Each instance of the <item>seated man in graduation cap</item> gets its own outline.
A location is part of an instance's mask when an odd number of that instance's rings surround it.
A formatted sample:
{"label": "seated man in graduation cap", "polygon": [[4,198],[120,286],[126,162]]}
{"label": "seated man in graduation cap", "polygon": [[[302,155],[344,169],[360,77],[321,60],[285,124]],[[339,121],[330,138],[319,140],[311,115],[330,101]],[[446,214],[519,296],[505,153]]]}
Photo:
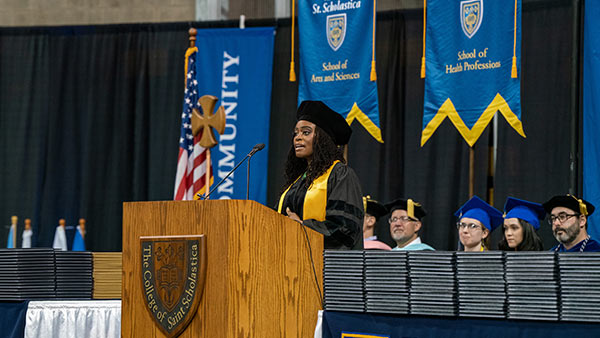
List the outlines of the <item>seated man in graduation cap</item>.
{"label": "seated man in graduation cap", "polygon": [[362,226],[364,213],[360,183],[354,171],[345,164],[342,145],[348,144],[352,130],[344,118],[320,101],[302,101],[297,112],[297,119],[287,160],[285,166],[285,182],[278,206],[278,212],[285,214],[292,219],[325,235],[324,244],[325,249],[352,249],[363,250]]}
{"label": "seated man in graduation cap", "polygon": [[365,210],[365,214],[363,222],[363,227],[364,249],[372,249],[391,250],[391,247],[385,243],[378,240],[375,234],[375,230],[377,222],[381,217],[386,215],[388,211],[384,205],[373,199],[369,196],[364,196],[363,201]]}
{"label": "seated man in graduation cap", "polygon": [[421,242],[418,232],[422,226],[422,218],[427,214],[422,205],[410,199],[397,199],[385,205],[392,212],[389,219],[391,235],[397,245],[393,250],[436,250],[430,246]]}
{"label": "seated man in graduation cap", "polygon": [[592,204],[584,200],[569,194],[563,195],[555,196],[542,205],[549,215],[548,221],[552,225],[552,229],[554,236],[560,243],[551,249],[551,251],[564,252],[600,252],[600,243],[590,237],[587,232],[587,217],[593,213],[595,208]]}

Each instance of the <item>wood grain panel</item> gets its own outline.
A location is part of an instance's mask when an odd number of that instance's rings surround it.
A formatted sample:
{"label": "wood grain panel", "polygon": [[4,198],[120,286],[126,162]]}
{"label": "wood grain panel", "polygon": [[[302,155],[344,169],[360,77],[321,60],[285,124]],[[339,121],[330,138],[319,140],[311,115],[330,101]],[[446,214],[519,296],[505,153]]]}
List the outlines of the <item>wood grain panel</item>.
{"label": "wood grain panel", "polygon": [[321,307],[318,288],[322,289],[322,257],[323,239],[321,235],[307,228],[318,279],[315,283],[306,236],[300,225],[254,201],[173,201],[124,203],[123,238],[123,282],[122,337],[165,337],[155,325],[145,309],[141,289],[141,274],[139,236],[197,235],[206,234],[208,266],[204,294],[197,314],[181,337],[312,337],[317,318],[317,312]]}

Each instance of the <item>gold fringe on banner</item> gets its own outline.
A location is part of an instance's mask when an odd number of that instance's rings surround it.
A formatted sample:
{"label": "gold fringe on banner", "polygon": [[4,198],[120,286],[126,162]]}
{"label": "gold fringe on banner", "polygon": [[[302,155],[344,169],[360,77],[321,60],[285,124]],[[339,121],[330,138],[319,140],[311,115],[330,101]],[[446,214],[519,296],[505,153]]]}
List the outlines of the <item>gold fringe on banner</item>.
{"label": "gold fringe on banner", "polygon": [[371,64],[370,81],[376,81],[377,79],[376,71],[375,50],[375,37],[376,31],[375,33],[376,25],[376,0],[374,0],[373,11],[373,17],[372,38],[372,60]]}
{"label": "gold fringe on banner", "polygon": [[295,67],[294,57],[294,53],[295,21],[295,0],[292,0],[292,19],[291,40],[291,59],[290,63],[289,80],[291,82],[295,82],[296,80]]}
{"label": "gold fringe on banner", "polygon": [[512,63],[511,74],[511,78],[518,78],[517,69],[516,46],[516,42],[517,22],[517,0],[515,0],[514,19],[514,37],[513,52]]}
{"label": "gold fringe on banner", "polygon": [[426,38],[426,18],[427,14],[426,9],[426,5],[427,1],[425,0],[424,0],[423,19],[423,26],[422,47],[423,45],[422,56],[421,72],[420,76],[421,78],[425,78],[426,77],[425,66],[426,59],[425,58]]}

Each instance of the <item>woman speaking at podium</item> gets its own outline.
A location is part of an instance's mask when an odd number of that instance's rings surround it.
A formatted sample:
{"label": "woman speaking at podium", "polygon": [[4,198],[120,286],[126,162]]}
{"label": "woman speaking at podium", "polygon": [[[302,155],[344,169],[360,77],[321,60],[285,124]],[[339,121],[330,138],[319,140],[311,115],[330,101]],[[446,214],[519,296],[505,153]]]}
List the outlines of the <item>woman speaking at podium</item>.
{"label": "woman speaking at podium", "polygon": [[297,122],[294,129],[292,143],[285,166],[285,184],[278,205],[278,211],[324,235],[324,249],[363,249],[362,235],[363,211],[362,194],[359,181],[353,170],[345,164],[342,146],[348,143],[352,130],[342,116],[331,109],[321,101],[302,101],[297,112]]}

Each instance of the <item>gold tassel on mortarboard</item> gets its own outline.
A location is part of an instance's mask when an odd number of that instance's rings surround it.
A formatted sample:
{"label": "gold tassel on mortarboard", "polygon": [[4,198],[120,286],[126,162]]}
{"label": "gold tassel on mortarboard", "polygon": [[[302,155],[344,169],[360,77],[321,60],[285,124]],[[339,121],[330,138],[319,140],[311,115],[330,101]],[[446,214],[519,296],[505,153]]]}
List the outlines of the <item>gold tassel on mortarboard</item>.
{"label": "gold tassel on mortarboard", "polygon": [[567,195],[573,198],[577,201],[579,205],[579,209],[580,213],[586,216],[588,215],[587,206],[582,200],[583,199],[579,199],[574,196],[570,194]]}
{"label": "gold tassel on mortarboard", "polygon": [[420,207],[421,205],[420,203],[416,202],[415,203],[412,199],[408,199],[407,202],[407,215],[412,218],[414,219],[418,219],[418,217],[415,217],[414,209],[416,205],[416,207]]}
{"label": "gold tassel on mortarboard", "polygon": [[367,203],[370,198],[371,198],[370,195],[366,195],[368,196],[363,196],[363,203],[364,211],[366,214],[367,208]]}
{"label": "gold tassel on mortarboard", "polygon": [[408,199],[407,202],[407,213],[409,217],[414,218],[414,203],[412,199]]}

